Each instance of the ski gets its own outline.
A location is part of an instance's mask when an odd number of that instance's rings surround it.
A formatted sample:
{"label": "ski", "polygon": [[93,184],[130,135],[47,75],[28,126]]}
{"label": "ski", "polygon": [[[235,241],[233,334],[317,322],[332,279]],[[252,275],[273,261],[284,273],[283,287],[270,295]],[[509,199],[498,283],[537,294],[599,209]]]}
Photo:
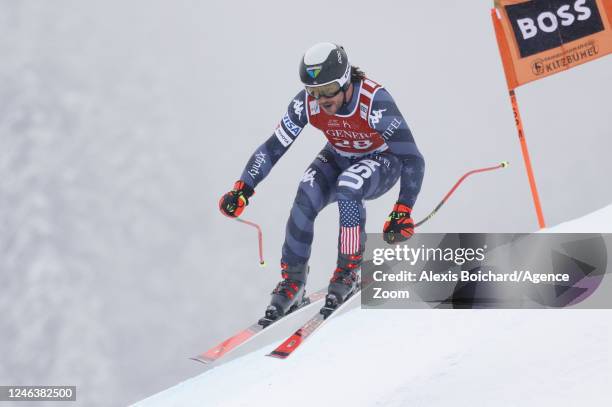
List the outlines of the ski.
{"label": "ski", "polygon": [[267,327],[287,316],[294,315],[323,300],[327,293],[327,288],[323,288],[309,295],[307,295],[299,307],[286,315],[274,321],[270,321],[270,323],[264,327],[257,322],[242,330],[205,352],[196,356],[189,358],[208,365],[220,359],[234,350],[250,341],[259,334]]}
{"label": "ski", "polygon": [[273,351],[266,356],[268,356],[280,359],[286,359],[309,337],[321,327],[334,313],[352,303],[355,299],[359,298],[359,294],[361,290],[361,285],[356,291],[355,291],[342,303],[335,306],[329,303],[328,299],[320,311],[295,332]]}

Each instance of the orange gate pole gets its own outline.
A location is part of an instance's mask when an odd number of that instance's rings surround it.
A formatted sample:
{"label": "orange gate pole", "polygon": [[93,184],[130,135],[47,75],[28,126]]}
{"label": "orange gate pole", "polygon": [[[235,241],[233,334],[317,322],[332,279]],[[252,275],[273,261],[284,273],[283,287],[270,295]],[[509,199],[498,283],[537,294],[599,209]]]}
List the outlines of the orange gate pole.
{"label": "orange gate pole", "polygon": [[531,162],[523,128],[523,125],[515,92],[512,88],[509,93],[513,110],[520,143],[523,157],[529,181],[531,191],[536,212],[538,220],[539,227],[544,228],[546,227],[543,213]]}

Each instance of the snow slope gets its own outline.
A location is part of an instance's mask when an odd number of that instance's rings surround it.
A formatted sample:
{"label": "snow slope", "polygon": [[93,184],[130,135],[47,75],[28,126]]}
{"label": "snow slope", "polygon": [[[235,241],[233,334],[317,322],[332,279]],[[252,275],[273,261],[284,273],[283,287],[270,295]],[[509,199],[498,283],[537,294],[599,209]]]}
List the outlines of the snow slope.
{"label": "snow slope", "polygon": [[[612,327],[610,310],[368,310],[354,309],[333,319],[287,361],[264,357],[278,342],[226,363],[136,404],[140,406],[317,406],[346,405],[359,406],[467,406],[612,405]],[[551,232],[594,232],[612,226],[612,205],[587,216],[547,230]],[[289,332],[278,332],[279,339]]]}
{"label": "snow slope", "polygon": [[566,233],[612,233],[612,205],[610,205],[578,219],[562,223],[554,227],[546,229],[547,232]]}

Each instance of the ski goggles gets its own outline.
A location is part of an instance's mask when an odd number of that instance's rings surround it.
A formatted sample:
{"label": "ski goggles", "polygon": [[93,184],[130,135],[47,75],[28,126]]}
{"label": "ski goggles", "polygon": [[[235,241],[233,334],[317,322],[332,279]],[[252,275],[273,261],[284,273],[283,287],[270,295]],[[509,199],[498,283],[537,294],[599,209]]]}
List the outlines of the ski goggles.
{"label": "ski goggles", "polygon": [[331,98],[335,96],[341,92],[342,88],[338,82],[335,81],[324,85],[316,86],[305,86],[305,89],[308,94],[315,99],[319,99],[322,97]]}

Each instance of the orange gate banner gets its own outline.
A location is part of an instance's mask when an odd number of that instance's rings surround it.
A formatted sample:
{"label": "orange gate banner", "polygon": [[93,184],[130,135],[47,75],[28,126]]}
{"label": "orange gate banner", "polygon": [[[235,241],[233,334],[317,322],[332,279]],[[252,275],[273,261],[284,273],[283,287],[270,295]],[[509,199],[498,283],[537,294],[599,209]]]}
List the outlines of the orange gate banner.
{"label": "orange gate banner", "polygon": [[563,71],[612,53],[612,0],[495,0],[495,7],[492,11],[492,17],[509,89],[514,89],[519,86]]}

